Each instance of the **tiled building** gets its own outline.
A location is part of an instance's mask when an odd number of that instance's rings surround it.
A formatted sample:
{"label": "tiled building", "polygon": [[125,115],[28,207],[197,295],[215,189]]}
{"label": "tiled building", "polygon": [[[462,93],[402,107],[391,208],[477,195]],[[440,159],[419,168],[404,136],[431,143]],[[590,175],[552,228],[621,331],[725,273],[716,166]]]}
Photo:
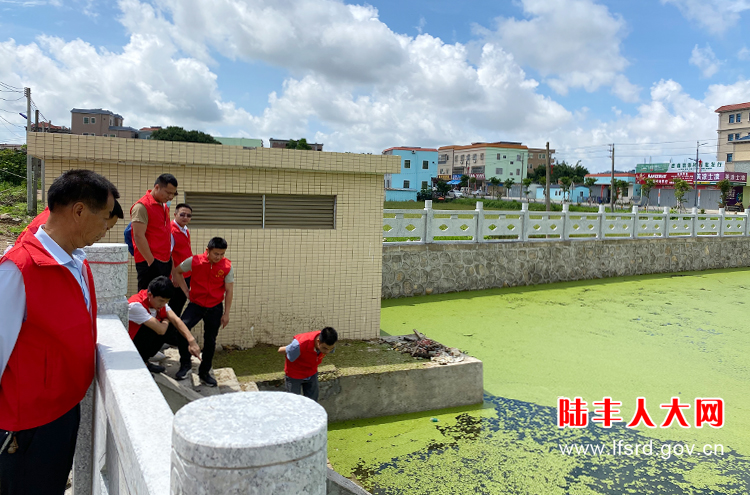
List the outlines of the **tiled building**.
{"label": "tiled building", "polygon": [[71,134],[97,136],[125,138],[138,138],[138,130],[131,127],[127,127],[123,125],[123,117],[108,110],[100,109],[79,109],[75,108],[71,110]]}
{"label": "tiled building", "polygon": [[401,157],[401,169],[400,173],[386,175],[384,179],[385,183],[386,201],[403,201],[416,200],[418,192],[423,189],[432,187],[432,179],[438,176],[437,158],[439,150],[416,147],[394,147],[383,150],[382,155],[395,155]]}
{"label": "tiled building", "polygon": [[[545,167],[547,162],[547,152],[546,148],[529,148],[528,152],[527,173],[530,172],[539,167]],[[553,163],[553,156],[555,152],[554,148],[549,150],[551,163]]]}
{"label": "tiled building", "polygon": [[[399,159],[390,156],[311,152],[262,148],[250,149],[234,146],[133,139],[107,139],[89,136],[32,133],[28,135],[29,153],[44,160],[47,185],[68,169],[85,168],[105,175],[117,185],[125,211],[151,187],[158,174],[171,173],[179,179],[179,200],[194,205],[191,227],[192,251],[201,254],[210,238],[220,235],[228,241],[227,257],[232,260],[235,273],[234,302],[228,327],[219,330],[218,343],[249,347],[261,342],[283,345],[300,332],[334,326],[342,339],[376,339],[380,333],[380,305],[382,289],[382,219],[384,174],[399,172]],[[120,221],[101,241],[122,243],[126,221]],[[135,268],[131,258],[129,272],[129,294],[136,292]],[[203,331],[197,326],[196,335],[200,339]]]}

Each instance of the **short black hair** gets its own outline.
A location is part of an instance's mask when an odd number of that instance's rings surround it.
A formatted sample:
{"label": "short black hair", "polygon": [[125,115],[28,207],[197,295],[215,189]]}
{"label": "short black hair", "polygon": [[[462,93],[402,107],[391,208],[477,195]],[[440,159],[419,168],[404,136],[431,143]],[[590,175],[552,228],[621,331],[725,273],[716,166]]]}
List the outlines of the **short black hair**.
{"label": "short black hair", "polygon": [[173,294],[174,288],[172,283],[167,276],[159,276],[154,279],[149,283],[148,287],[148,291],[152,296],[157,297],[161,297],[167,299],[171,299]]}
{"label": "short black hair", "polygon": [[327,345],[333,345],[337,342],[338,338],[337,332],[334,328],[330,327],[326,327],[321,330],[320,337],[320,342],[324,343]]}
{"label": "short black hair", "polygon": [[154,185],[160,185],[161,187],[165,187],[169,184],[171,184],[178,188],[178,182],[174,175],[167,173],[160,175],[155,181]]}
{"label": "short black hair", "polygon": [[124,219],[124,213],[119,201],[115,200],[114,208],[113,209],[110,215],[110,219],[116,217],[120,219]]}
{"label": "short black hair", "polygon": [[185,203],[181,203],[177,205],[175,209],[175,212],[182,208],[188,208],[191,212],[193,211],[191,206],[189,204]]}
{"label": "short black hair", "polygon": [[221,237],[213,237],[208,243],[207,248],[208,250],[215,249],[227,249],[228,244],[226,240]]}
{"label": "short black hair", "polygon": [[48,208],[53,213],[57,207],[63,207],[80,201],[93,211],[102,211],[107,205],[108,198],[111,193],[115,200],[119,198],[119,193],[115,185],[103,176],[90,170],[80,169],[73,169],[65,172],[54,181],[48,190]]}

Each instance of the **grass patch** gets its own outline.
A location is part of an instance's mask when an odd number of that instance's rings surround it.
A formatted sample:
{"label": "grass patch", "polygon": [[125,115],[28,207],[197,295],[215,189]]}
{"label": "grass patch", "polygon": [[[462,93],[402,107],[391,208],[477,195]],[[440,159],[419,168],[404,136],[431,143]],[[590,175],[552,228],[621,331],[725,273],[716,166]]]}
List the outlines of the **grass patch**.
{"label": "grass patch", "polygon": [[[319,369],[321,381],[343,376],[387,371],[420,368],[430,360],[415,358],[394,350],[387,344],[353,340],[342,340],[337,343],[335,352],[326,356]],[[213,363],[214,368],[229,367],[233,368],[240,382],[253,382],[280,380],[284,379],[284,356],[278,353],[278,346],[259,344],[252,348],[243,350],[225,350],[216,353]]]}

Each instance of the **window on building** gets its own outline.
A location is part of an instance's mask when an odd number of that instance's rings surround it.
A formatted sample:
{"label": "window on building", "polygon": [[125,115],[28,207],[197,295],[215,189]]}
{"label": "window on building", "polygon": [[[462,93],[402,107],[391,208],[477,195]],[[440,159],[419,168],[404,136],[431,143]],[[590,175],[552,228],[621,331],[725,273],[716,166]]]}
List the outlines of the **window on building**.
{"label": "window on building", "polygon": [[503,155],[502,158],[505,159],[508,157],[505,155]]}
{"label": "window on building", "polygon": [[410,169],[410,160],[405,160],[404,163],[404,168],[406,169]]}
{"label": "window on building", "polygon": [[540,153],[539,155],[539,159],[544,159],[546,158],[546,154],[544,153]]}
{"label": "window on building", "polygon": [[458,155],[455,155],[454,158],[454,162],[457,162],[459,158]]}
{"label": "window on building", "polygon": [[515,163],[512,161],[511,160],[510,165],[513,165]]}
{"label": "window on building", "polygon": [[475,162],[476,162],[477,158],[477,154],[473,154],[473,157],[472,157]]}
{"label": "window on building", "polygon": [[728,136],[728,141],[733,141],[734,139],[734,134],[731,134],[731,132]]}
{"label": "window on building", "polygon": [[499,152],[497,155],[497,160],[500,160],[501,159],[501,155]]}
{"label": "window on building", "polygon": [[496,175],[500,175],[503,174],[503,168],[496,168]]}
{"label": "window on building", "polygon": [[509,175],[512,176],[514,175],[513,172],[510,172]]}
{"label": "window on building", "polygon": [[464,160],[465,155],[461,155],[460,160],[462,163]]}
{"label": "window on building", "polygon": [[95,124],[96,123],[96,119],[95,117],[91,117],[90,120],[91,124]]}
{"label": "window on building", "polygon": [[735,135],[735,140],[739,140],[740,139],[740,135],[741,134],[737,133]]}
{"label": "window on building", "polygon": [[410,181],[408,180],[404,180],[403,184],[403,188],[406,189],[408,189],[410,186]]}
{"label": "window on building", "polygon": [[480,155],[480,160],[484,160],[484,155],[482,152]]}
{"label": "window on building", "polygon": [[733,162],[733,154],[728,152],[726,161],[729,162]]}
{"label": "window on building", "polygon": [[740,123],[741,121],[741,113],[737,113],[739,114],[736,114],[736,123]]}
{"label": "window on building", "polygon": [[734,123],[735,117],[735,115],[734,114],[730,114],[729,117],[729,124]]}
{"label": "window on building", "polygon": [[426,160],[422,162],[422,169],[426,170],[429,169],[429,162]]}
{"label": "window on building", "polygon": [[94,133],[89,134],[92,136],[96,136],[96,134]]}
{"label": "window on building", "polygon": [[520,154],[518,155],[517,156],[516,160],[519,161],[521,160],[521,156]]}
{"label": "window on building", "polygon": [[83,133],[83,135],[88,135],[88,133]]}
{"label": "window on building", "polygon": [[84,124],[88,124],[89,122],[89,118],[87,117],[83,117],[83,122]]}
{"label": "window on building", "polygon": [[421,185],[421,189],[427,189],[428,187],[428,181],[422,181]]}
{"label": "window on building", "polygon": [[520,170],[521,169],[516,169],[516,175],[521,175]]}
{"label": "window on building", "polygon": [[111,117],[109,120],[109,125],[112,126],[113,124],[113,120]]}

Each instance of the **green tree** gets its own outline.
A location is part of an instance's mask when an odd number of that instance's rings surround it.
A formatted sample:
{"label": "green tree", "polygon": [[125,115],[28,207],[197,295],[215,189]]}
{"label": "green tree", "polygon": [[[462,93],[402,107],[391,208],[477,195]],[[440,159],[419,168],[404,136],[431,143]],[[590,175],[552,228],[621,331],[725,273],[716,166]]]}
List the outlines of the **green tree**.
{"label": "green tree", "polygon": [[678,203],[678,209],[683,211],[683,200],[685,195],[692,187],[689,182],[678,178],[673,179],[674,187],[674,191],[675,197]]}
{"label": "green tree", "polygon": [[618,195],[621,202],[621,206],[624,206],[623,201],[624,198],[627,194],[629,183],[623,180],[615,180],[615,186],[617,190],[617,194],[615,202],[616,202]]}
{"label": "green tree", "polygon": [[716,183],[716,187],[720,190],[720,197],[719,208],[726,208],[727,197],[732,186],[730,181],[728,179],[724,179]]}
{"label": "green tree", "polygon": [[596,184],[596,179],[592,177],[586,177],[584,180],[584,186],[588,188],[589,190],[589,201],[590,203],[592,196],[593,198],[593,188]]}
{"label": "green tree", "polygon": [[286,149],[306,150],[310,150],[313,148],[307,143],[306,138],[302,138],[298,140],[289,140],[286,145]]}
{"label": "green tree", "polygon": [[524,194],[526,198],[528,204],[528,197],[530,193],[530,187],[534,180],[528,177],[522,180],[523,190]]}
{"label": "green tree", "polygon": [[221,144],[221,143],[208,134],[196,130],[186,131],[184,128],[176,126],[170,126],[166,128],[157,130],[151,134],[150,139],[155,140],[173,141],[202,143],[215,144]]}
{"label": "green tree", "polygon": [[14,185],[20,185],[26,182],[27,155],[24,146],[22,151],[18,151],[14,149],[6,149],[0,150],[0,182],[8,183]]}
{"label": "green tree", "polygon": [[504,185],[506,191],[506,195],[509,199],[511,191],[513,184],[514,186],[515,181],[513,178],[509,178],[507,179],[506,179],[503,185]]}
{"label": "green tree", "polygon": [[646,211],[648,211],[650,200],[649,195],[650,197],[650,192],[656,185],[656,180],[649,178],[644,181],[644,183],[641,187],[641,194],[646,197],[647,201],[646,202]]}
{"label": "green tree", "polygon": [[445,197],[445,195],[451,190],[450,185],[446,183],[448,182],[442,180],[438,180],[436,186],[436,190],[439,196]]}
{"label": "green tree", "polygon": [[499,178],[492,176],[489,180],[490,185],[493,186],[494,190],[493,191],[496,198],[497,198],[499,186],[500,186],[501,182]]}
{"label": "green tree", "polygon": [[569,195],[572,182],[572,179],[569,177],[562,177],[559,179],[559,183],[563,192],[563,199],[564,201],[567,194],[568,200],[569,201],[570,201],[570,197]]}
{"label": "green tree", "polygon": [[464,174],[465,175],[461,175],[460,180],[459,186],[462,187],[468,187],[469,181],[469,176]]}

